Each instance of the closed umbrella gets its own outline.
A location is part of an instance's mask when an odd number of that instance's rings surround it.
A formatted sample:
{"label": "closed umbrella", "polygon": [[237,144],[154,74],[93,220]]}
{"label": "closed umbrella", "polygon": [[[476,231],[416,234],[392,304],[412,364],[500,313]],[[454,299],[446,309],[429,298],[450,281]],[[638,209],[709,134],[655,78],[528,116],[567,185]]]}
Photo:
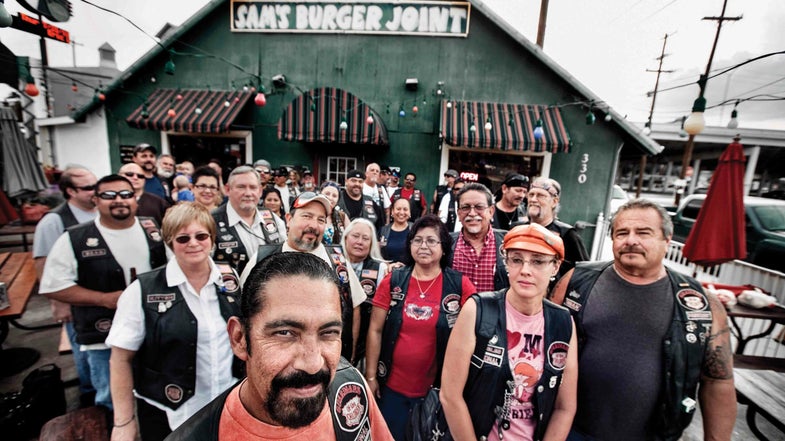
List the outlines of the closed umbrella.
{"label": "closed umbrella", "polygon": [[37,160],[35,146],[31,145],[24,137],[18,127],[16,116],[12,109],[5,107],[0,107],[0,132],[2,132],[2,187],[8,196],[12,198],[21,196],[27,193],[36,193],[48,187],[43,170]]}
{"label": "closed umbrella", "polygon": [[691,262],[704,266],[710,266],[736,259],[744,259],[747,254],[746,245],[744,199],[744,187],[745,157],[738,136],[726,149],[721,156],[716,170],[712,175],[707,195],[683,248],[683,255]]}

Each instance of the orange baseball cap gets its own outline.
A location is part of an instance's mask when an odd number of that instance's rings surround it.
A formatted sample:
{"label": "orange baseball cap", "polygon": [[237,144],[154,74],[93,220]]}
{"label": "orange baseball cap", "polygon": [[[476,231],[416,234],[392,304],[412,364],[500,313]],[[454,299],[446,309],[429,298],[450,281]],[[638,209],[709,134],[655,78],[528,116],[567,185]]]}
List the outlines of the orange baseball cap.
{"label": "orange baseball cap", "polygon": [[523,250],[550,255],[556,255],[560,260],[564,258],[564,245],[562,239],[557,235],[539,224],[531,224],[527,225],[520,225],[513,228],[505,235],[502,248],[503,250],[516,249]]}

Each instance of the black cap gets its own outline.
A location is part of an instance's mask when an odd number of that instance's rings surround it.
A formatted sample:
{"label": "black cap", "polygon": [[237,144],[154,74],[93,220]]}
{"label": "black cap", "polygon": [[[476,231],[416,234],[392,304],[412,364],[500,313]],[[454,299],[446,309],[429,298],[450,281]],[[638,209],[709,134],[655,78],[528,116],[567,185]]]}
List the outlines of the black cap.
{"label": "black cap", "polygon": [[157,155],[158,153],[157,149],[153,146],[149,144],[145,143],[141,143],[137,145],[136,145],[133,151],[134,155],[140,152],[146,151],[150,151]]}
{"label": "black cap", "polygon": [[364,180],[366,177],[364,172],[360,170],[356,169],[352,169],[354,170],[350,170],[347,174],[346,179],[355,178],[359,178]]}
{"label": "black cap", "polygon": [[507,175],[503,184],[509,187],[520,187],[529,188],[529,180],[526,176],[519,174],[512,173]]}
{"label": "black cap", "polygon": [[276,168],[273,175],[277,177],[284,176],[288,176],[289,174],[287,167],[283,166]]}
{"label": "black cap", "polygon": [[456,178],[458,177],[458,173],[456,170],[452,169],[448,169],[444,174],[444,176],[448,176],[451,177]]}
{"label": "black cap", "polygon": [[304,170],[303,168],[302,174],[303,176],[310,175],[312,176],[313,175],[310,169],[306,168]]}

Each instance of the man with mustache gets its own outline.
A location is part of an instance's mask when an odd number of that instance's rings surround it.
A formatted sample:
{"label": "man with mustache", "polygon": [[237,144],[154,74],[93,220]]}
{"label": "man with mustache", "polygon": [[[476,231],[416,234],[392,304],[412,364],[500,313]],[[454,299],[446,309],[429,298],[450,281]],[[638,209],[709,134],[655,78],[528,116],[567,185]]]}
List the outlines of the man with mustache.
{"label": "man with mustache", "polygon": [[152,145],[145,143],[140,143],[134,148],[132,160],[143,169],[145,177],[145,191],[153,194],[166,200],[170,197],[171,188],[166,181],[160,179],[156,174],[156,161],[157,149]]}
{"label": "man with mustache", "polygon": [[493,204],[493,195],[485,185],[477,183],[466,183],[456,196],[458,218],[461,224],[461,230],[457,232],[452,232],[453,242],[452,252],[448,261],[448,266],[461,272],[473,282],[478,292],[494,291],[509,287],[509,281],[501,252],[501,248],[506,231],[492,228],[491,223],[495,208]]}
{"label": "man with mustache", "polygon": [[670,215],[660,206],[642,198],[625,203],[618,209],[611,222],[614,260],[607,262],[580,262],[556,284],[552,300],[569,308],[575,321],[580,351],[578,387],[578,406],[569,440],[610,439],[638,440],[659,439],[678,439],[695,414],[696,401],[700,403],[705,439],[729,440],[736,417],[737,406],[733,377],[733,363],[726,312],[717,297],[704,292],[698,281],[669,269],[663,263],[673,231]]}
{"label": "man with mustache", "polygon": [[112,405],[109,386],[109,360],[110,350],[104,343],[110,329],[119,296],[128,284],[135,279],[136,274],[149,271],[166,263],[166,254],[160,231],[152,218],[136,217],[137,205],[132,185],[127,179],[119,175],[107,175],[96,182],[93,199],[98,212],[97,219],[70,228],[54,243],[46,261],[38,292],[48,297],[71,305],[77,341],[85,355],[89,366],[91,382],[96,391],[95,404],[111,409]]}
{"label": "man with mustache", "polygon": [[170,191],[173,189],[173,180],[175,176],[175,158],[169,154],[161,154],[158,158],[157,162],[156,173],[164,186],[164,188]]}
{"label": "man with mustache", "polygon": [[525,205],[526,194],[529,187],[529,180],[526,176],[516,173],[512,173],[507,175],[497,195],[498,200],[495,205],[495,210],[492,223],[493,227],[503,230],[508,231],[514,226],[529,222]]}
{"label": "man with mustache", "polygon": [[278,220],[269,209],[257,207],[263,190],[259,173],[253,168],[249,166],[241,166],[236,168],[230,173],[226,186],[228,202],[221,205],[212,212],[218,228],[218,234],[213,258],[218,263],[225,262],[230,264],[238,273],[242,273],[251,256],[260,245],[280,243],[285,239],[286,228],[282,220]]}
{"label": "man with mustache", "polygon": [[384,208],[375,202],[370,196],[363,194],[363,187],[366,177],[365,173],[360,170],[354,169],[347,172],[345,180],[345,188],[341,191],[338,206],[349,216],[350,220],[360,217],[367,219],[373,223],[377,231],[381,230],[385,223],[385,217]]}
{"label": "man with mustache", "polygon": [[528,192],[528,214],[530,222],[539,224],[556,233],[562,238],[565,249],[565,257],[559,269],[557,279],[574,267],[576,262],[589,260],[589,255],[576,229],[572,226],[557,219],[561,189],[560,183],[550,178],[539,177],[532,182]]}
{"label": "man with mustache", "polygon": [[241,300],[241,315],[230,319],[227,326],[234,353],[246,362],[247,378],[210,403],[168,437],[167,441],[194,440],[270,440],[287,439],[320,440],[368,439],[386,441],[392,438],[363,377],[341,357],[341,305],[338,281],[333,270],[321,259],[311,254],[290,252],[273,254],[260,262],[250,273]]}
{"label": "man with mustache", "polygon": [[163,217],[170,204],[165,200],[151,193],[145,192],[145,185],[144,170],[137,164],[132,162],[123,165],[117,173],[128,179],[131,183],[133,187],[137,204],[137,210],[136,214],[139,216],[150,217],[154,219],[158,225],[162,224]]}
{"label": "man with mustache", "polygon": [[360,328],[360,306],[367,297],[355,272],[351,270],[342,248],[338,245],[325,246],[322,242],[327,217],[331,211],[331,201],[324,195],[305,191],[294,200],[290,212],[286,214],[288,228],[287,241],[282,244],[260,246],[256,254],[252,258],[252,264],[247,265],[241,277],[241,285],[243,285],[256,264],[266,257],[281,252],[301,252],[315,255],[331,265],[340,283],[341,298],[344,305],[342,344],[341,354],[347,359],[353,362],[354,351]]}

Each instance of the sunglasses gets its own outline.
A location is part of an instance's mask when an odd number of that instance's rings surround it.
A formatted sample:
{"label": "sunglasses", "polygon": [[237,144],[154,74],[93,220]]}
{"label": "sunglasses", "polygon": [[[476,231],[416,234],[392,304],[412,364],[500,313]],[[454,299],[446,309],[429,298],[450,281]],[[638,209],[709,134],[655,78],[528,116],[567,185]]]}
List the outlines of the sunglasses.
{"label": "sunglasses", "polygon": [[85,191],[94,191],[96,186],[94,185],[89,185],[85,186],[74,186],[73,188],[78,190]]}
{"label": "sunglasses", "polygon": [[190,242],[192,238],[193,238],[200,242],[210,239],[211,234],[202,232],[204,233],[197,233],[192,236],[190,235],[183,235],[175,237],[174,241],[180,244],[186,244]]}
{"label": "sunglasses", "polygon": [[270,170],[256,169],[257,172],[261,174],[270,174],[271,172]]}
{"label": "sunglasses", "polygon": [[130,178],[134,177],[134,176],[140,179],[145,179],[145,175],[143,174],[136,173],[130,172],[124,172],[123,175]]}
{"label": "sunglasses", "polygon": [[106,191],[102,192],[97,195],[100,199],[107,200],[114,200],[118,195],[122,199],[130,199],[135,196],[134,192],[129,190],[123,190],[121,191]]}

